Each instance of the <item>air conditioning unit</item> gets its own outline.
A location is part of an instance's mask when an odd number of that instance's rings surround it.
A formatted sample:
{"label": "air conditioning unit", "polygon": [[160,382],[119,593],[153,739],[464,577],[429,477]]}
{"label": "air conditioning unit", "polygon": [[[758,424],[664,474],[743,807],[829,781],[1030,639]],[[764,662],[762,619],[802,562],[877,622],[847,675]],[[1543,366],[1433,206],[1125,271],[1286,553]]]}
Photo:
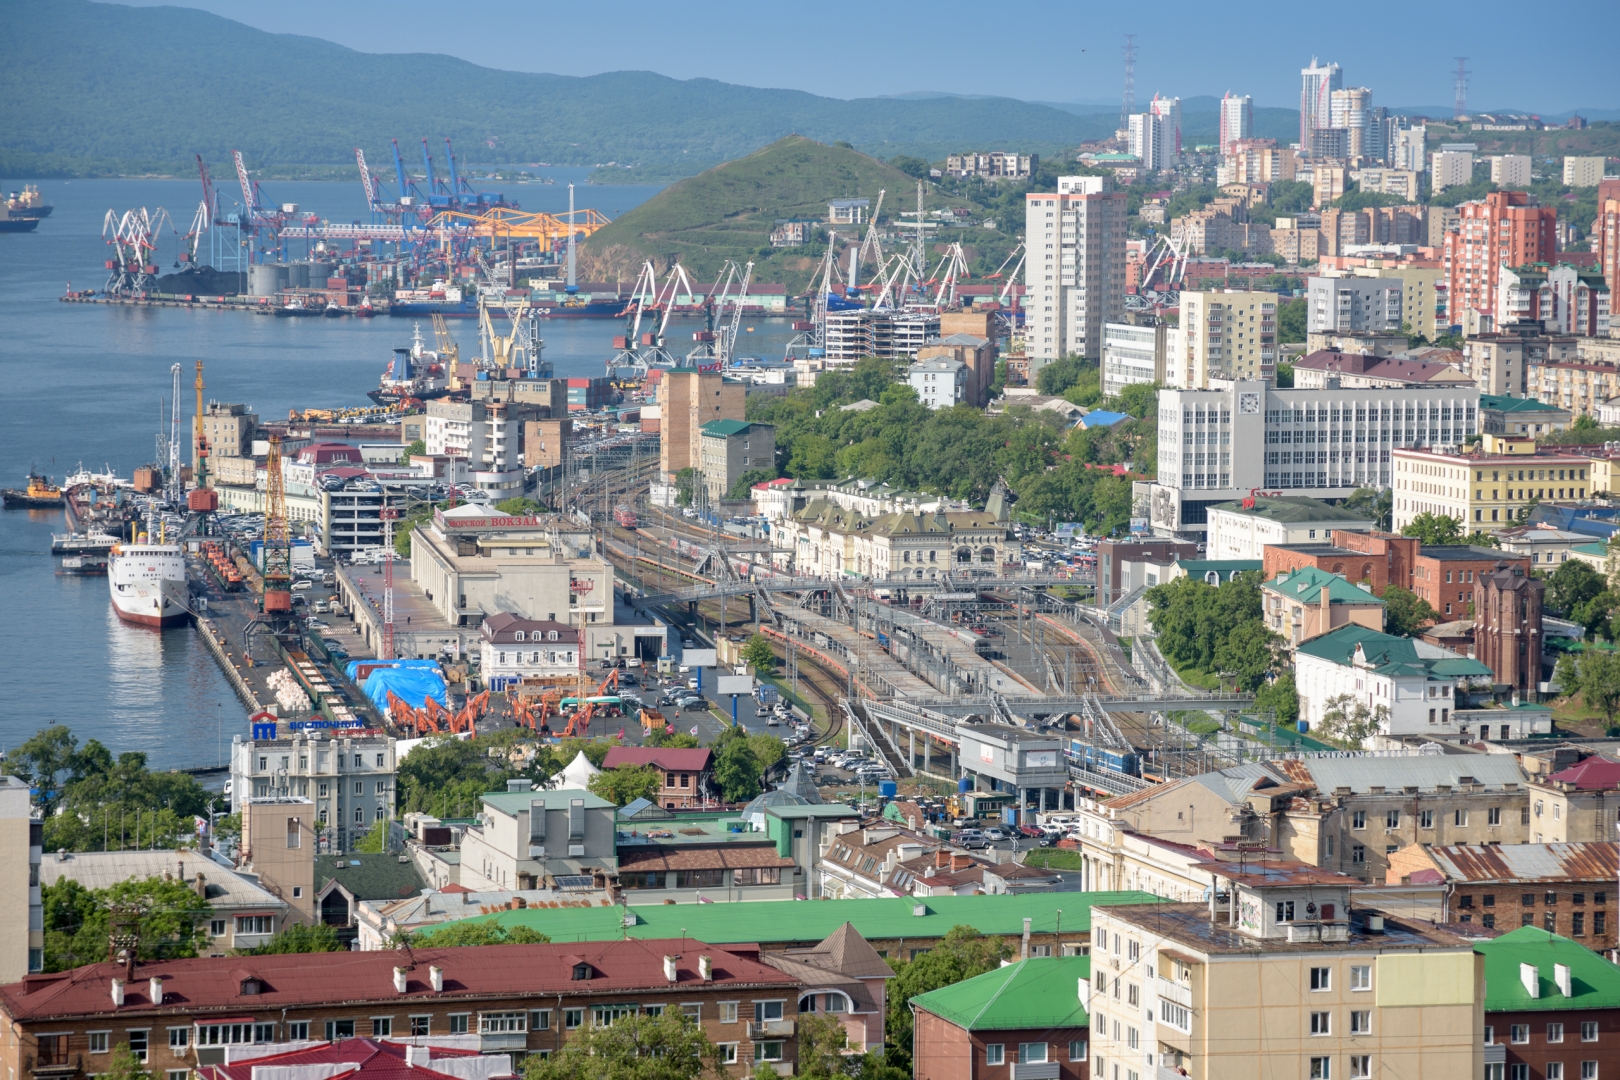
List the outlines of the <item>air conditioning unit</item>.
{"label": "air conditioning unit", "polygon": [[583,857],[585,854],[585,845],[581,844],[570,844],[568,850],[569,857]]}
{"label": "air conditioning unit", "polygon": [[542,859],[546,858],[546,847],[537,845],[531,845],[528,850],[529,857],[533,859]]}

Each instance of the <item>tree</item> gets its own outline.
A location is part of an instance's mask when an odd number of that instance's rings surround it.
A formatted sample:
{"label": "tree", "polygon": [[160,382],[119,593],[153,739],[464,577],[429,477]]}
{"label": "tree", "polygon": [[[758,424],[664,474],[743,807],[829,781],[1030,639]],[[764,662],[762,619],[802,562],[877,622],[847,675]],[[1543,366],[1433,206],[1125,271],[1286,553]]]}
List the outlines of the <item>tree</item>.
{"label": "tree", "polygon": [[775,658],[770,639],[762,634],[756,633],[750,637],[741,650],[741,659],[758,672],[769,672],[774,668]]}
{"label": "tree", "polygon": [[104,1071],[100,1075],[101,1080],[153,1080],[152,1074],[147,1070],[139,1059],[135,1057],[128,1043],[119,1043],[115,1048]]}
{"label": "tree", "polygon": [[1161,652],[1175,667],[1209,673],[1225,670],[1234,672],[1250,686],[1257,686],[1273,663],[1266,656],[1282,643],[1264,624],[1257,573],[1242,573],[1216,587],[1192,578],[1182,578],[1148,589],[1147,595]]}
{"label": "tree", "polygon": [[743,802],[761,793],[762,768],[751,747],[749,738],[741,727],[728,727],[714,746],[714,782],[727,802]]}
{"label": "tree", "polygon": [[1424,545],[1456,545],[1462,543],[1464,538],[1461,521],[1448,515],[1423,512],[1414,517],[1401,531],[1402,536],[1417,538]]}
{"label": "tree", "polygon": [[591,778],[588,785],[591,792],[622,807],[638,799],[651,799],[660,788],[661,772],[653,765],[629,766],[621,765],[601,772]]}
{"label": "tree", "polygon": [[1013,954],[1011,947],[1003,938],[987,938],[972,926],[958,925],[952,927],[933,949],[909,961],[890,961],[898,974],[887,996],[886,1039],[892,1064],[904,1069],[911,1063],[913,1024],[909,1001],[918,995],[966,980],[994,969]]}
{"label": "tree", "polygon": [[65,725],[52,725],[38,731],[9,754],[7,760],[7,768],[20,778],[27,780],[38,792],[38,804],[48,812],[60,798],[60,782],[66,774],[74,773],[77,748],[77,741]]}
{"label": "tree", "polygon": [[1286,363],[1278,363],[1276,369],[1276,388],[1292,388],[1294,384],[1294,368],[1292,364]]}
{"label": "tree", "polygon": [[186,883],[154,877],[119,882],[105,888],[89,890],[68,877],[41,888],[45,941],[44,970],[57,972],[106,958],[111,909],[115,906],[136,914],[140,936],[137,959],[148,960],[194,957],[207,940],[207,925],[214,912],[211,904]]}
{"label": "tree", "polygon": [[376,821],[361,838],[355,846],[354,850],[361,853],[383,853],[389,850],[389,834],[391,821],[381,819]]}
{"label": "tree", "polygon": [[1389,585],[1383,596],[1385,603],[1385,632],[1397,636],[1411,636],[1423,628],[1438,621],[1439,615],[1432,606],[1411,591],[1396,585]]}
{"label": "tree", "polygon": [[1595,709],[1603,714],[1608,725],[1613,725],[1616,713],[1620,708],[1620,657],[1613,653],[1595,650],[1582,651],[1576,659],[1567,655],[1559,660],[1554,676],[1567,696],[1579,692],[1588,707]]}
{"label": "tree", "polygon": [[1241,633],[1228,635],[1217,647],[1214,658],[1215,668],[1222,673],[1229,673],[1242,690],[1253,692],[1263,685],[1275,667],[1281,639],[1270,633]]}
{"label": "tree", "polygon": [[459,921],[410,935],[410,943],[417,947],[454,947],[511,944],[533,944],[550,942],[549,936],[526,925],[505,926],[491,919],[473,921]]}
{"label": "tree", "polygon": [[1592,600],[1605,590],[1604,578],[1583,561],[1571,560],[1560,565],[1547,579],[1545,602],[1546,609],[1557,616],[1563,617],[1571,615],[1579,605]]}
{"label": "tree", "polygon": [[404,447],[399,459],[399,463],[403,465],[408,464],[411,457],[413,456],[426,454],[426,444],[424,439],[417,439]]}
{"label": "tree", "polygon": [[766,732],[748,735],[747,744],[762,773],[767,772],[786,756],[786,745],[780,737]]}
{"label": "tree", "polygon": [[1345,502],[1344,507],[1372,518],[1377,528],[1387,530],[1390,526],[1393,498],[1392,490],[1364,486],[1356,489]]}
{"label": "tree", "polygon": [[1293,672],[1285,669],[1273,681],[1257,690],[1254,703],[1257,710],[1274,709],[1277,723],[1291,728],[1296,725],[1299,713],[1299,703]]}
{"label": "tree", "polygon": [[347,946],[339,940],[333,927],[325,923],[318,923],[311,926],[292,924],[279,931],[267,942],[259,946],[241,952],[245,955],[263,955],[346,951]]}
{"label": "tree", "polygon": [[524,1062],[525,1080],[694,1080],[705,1075],[725,1077],[717,1049],[694,1021],[672,1006],[657,1016],[639,1014],[617,1019],[609,1025],[577,1029],[559,1052],[547,1057],[531,1054]]}
{"label": "tree", "polygon": [[798,1057],[795,1075],[806,1080],[843,1080],[846,1076],[843,1051],[847,1044],[847,1032],[840,1020],[828,1014],[801,1013],[797,1019]]}
{"label": "tree", "polygon": [[775,469],[754,469],[746,472],[739,476],[729,492],[729,499],[736,501],[749,501],[752,497],[752,490],[755,485],[776,479]]}
{"label": "tree", "polygon": [[683,507],[691,506],[698,487],[699,474],[697,468],[690,467],[680,470],[676,475],[676,503]]}
{"label": "tree", "polygon": [[1085,371],[1093,367],[1084,358],[1076,356],[1068,356],[1048,363],[1042,367],[1036,377],[1036,386],[1040,393],[1055,396],[1059,396],[1072,387],[1079,383]]}
{"label": "tree", "polygon": [[1292,299],[1279,303],[1277,315],[1278,341],[1282,344],[1293,344],[1306,342],[1307,336],[1307,320],[1308,310],[1306,297],[1297,297]]}
{"label": "tree", "polygon": [[1365,741],[1386,728],[1389,720],[1389,709],[1381,704],[1370,710],[1364,702],[1356,701],[1349,695],[1342,694],[1326,700],[1322,719],[1315,732],[1319,737],[1349,749],[1362,749]]}
{"label": "tree", "polygon": [[889,159],[888,164],[914,178],[926,180],[930,177],[931,167],[928,161],[917,157],[901,154]]}
{"label": "tree", "polygon": [[682,748],[696,748],[701,745],[698,738],[686,732],[668,732],[664,729],[655,726],[651,734],[645,738],[644,745],[655,747]]}

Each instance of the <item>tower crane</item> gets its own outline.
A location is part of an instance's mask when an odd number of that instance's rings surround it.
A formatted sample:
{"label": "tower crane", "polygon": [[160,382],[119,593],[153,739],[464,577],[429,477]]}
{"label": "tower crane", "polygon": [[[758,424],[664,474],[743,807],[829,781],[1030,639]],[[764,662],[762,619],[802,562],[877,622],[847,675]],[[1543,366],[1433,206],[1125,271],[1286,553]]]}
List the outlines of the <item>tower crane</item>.
{"label": "tower crane", "polygon": [[880,189],[879,196],[865,235],[851,257],[851,268],[847,288],[852,291],[858,288],[857,272],[861,264],[865,262],[880,268],[883,262],[883,254],[878,234],[878,222],[886,193],[886,189]]}
{"label": "tower crane", "polygon": [[165,496],[172,508],[180,509],[184,498],[184,487],[181,475],[181,445],[179,396],[181,391],[181,365],[176,363],[171,366],[172,388],[170,403],[170,432],[167,449],[167,468],[168,472]]}
{"label": "tower crane", "polygon": [[732,304],[732,311],[729,324],[723,323],[717,351],[722,370],[732,363],[745,300],[751,280],[753,263],[750,259],[743,269],[738,293]]}
{"label": "tower crane", "polygon": [[266,508],[263,532],[263,590],[261,610],[266,615],[288,616],[291,612],[291,553],[282,462],[281,436],[271,435],[266,465]]}

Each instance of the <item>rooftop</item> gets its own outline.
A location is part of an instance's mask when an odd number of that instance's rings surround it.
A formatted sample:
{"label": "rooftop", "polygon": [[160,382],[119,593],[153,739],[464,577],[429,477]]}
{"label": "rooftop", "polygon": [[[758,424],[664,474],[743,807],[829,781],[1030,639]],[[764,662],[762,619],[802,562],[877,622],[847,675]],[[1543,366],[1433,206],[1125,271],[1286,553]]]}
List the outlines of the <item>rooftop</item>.
{"label": "rooftop", "polygon": [[357,900],[394,900],[418,894],[427,884],[413,861],[391,853],[364,853],[354,852],[338,856],[320,855],[314,859],[314,876],[317,894],[334,881]]}
{"label": "rooftop", "polygon": [[538,789],[512,792],[486,792],[481,797],[484,804],[511,817],[528,812],[532,802],[544,802],[547,810],[567,810],[573,799],[583,799],[585,809],[615,808],[615,804],[586,790],[565,788],[553,790]]}
{"label": "rooftop", "polygon": [[1076,1028],[1089,1026],[1088,1014],[1079,1002],[1079,983],[1089,981],[1091,968],[1089,956],[1029,958],[910,999],[913,1005],[969,1031]]}
{"label": "rooftop", "polygon": [[[1477,942],[1473,949],[1485,959],[1486,992],[1484,1006],[1486,1012],[1549,1011],[1594,1008],[1620,1008],[1620,969],[1581,943],[1526,925],[1489,941]],[[1568,994],[1558,984],[1556,967],[1561,965],[1569,969]],[[1535,993],[1530,991],[1527,967],[1534,971]]]}
{"label": "rooftop", "polygon": [[1398,637],[1351,624],[1296,645],[1296,653],[1312,656],[1345,666],[1356,665],[1366,667],[1380,674],[1393,677],[1425,677],[1433,679],[1448,679],[1493,675],[1492,669],[1482,663],[1442,650],[1446,657],[1422,656],[1416,642],[1409,638]]}
{"label": "rooftop", "polygon": [[[957,924],[971,924],[985,934],[1021,935],[1025,918],[1031,919],[1033,932],[1048,933],[1064,930],[1088,934],[1094,906],[1153,902],[1157,897],[1142,891],[1109,892],[929,897],[890,897],[811,901],[769,901],[704,905],[685,904],[577,909],[509,911],[490,917],[503,925],[528,925],[547,934],[555,941],[579,941],[629,938],[660,938],[685,932],[700,940],[721,943],[814,943],[848,922],[868,940],[941,938]],[[777,905],[794,904],[790,910]]]}
{"label": "rooftop", "polygon": [[1274,580],[1264,583],[1263,589],[1308,604],[1319,604],[1324,587],[1328,590],[1330,603],[1378,606],[1384,606],[1384,601],[1372,593],[1347,581],[1343,576],[1313,567],[1305,567],[1300,569],[1282,573]]}
{"label": "rooftop", "polygon": [[1342,507],[1336,507],[1320,500],[1300,496],[1256,497],[1249,506],[1250,499],[1216,504],[1209,509],[1272,520],[1283,523],[1333,522],[1346,522],[1371,523],[1372,519]]}
{"label": "rooftop", "polygon": [[1195,903],[1126,904],[1110,908],[1109,915],[1125,920],[1146,930],[1177,941],[1198,952],[1209,954],[1223,953],[1253,955],[1258,947],[1272,954],[1305,954],[1362,950],[1381,952],[1405,950],[1466,949],[1472,943],[1438,928],[1416,923],[1409,924],[1386,915],[1384,933],[1369,935],[1362,931],[1358,922],[1353,921],[1347,941],[1289,941],[1284,938],[1268,938],[1263,941],[1232,928],[1226,921],[1226,911],[1218,911],[1216,920],[1211,922],[1207,905]]}
{"label": "rooftop", "polygon": [[1499,551],[1499,549],[1474,545],[1425,545],[1420,546],[1419,557],[1444,561],[1496,561],[1523,562],[1525,557]]}
{"label": "rooftop", "polygon": [[52,886],[65,879],[71,879],[87,889],[100,889],[130,880],[174,875],[194,887],[199,871],[203,877],[207,900],[218,907],[262,906],[267,909],[284,909],[284,902],[251,880],[233,872],[196,851],[188,850],[129,851],[46,854],[40,864],[39,877],[41,886]]}
{"label": "rooftop", "polygon": [[708,770],[713,752],[705,748],[648,747],[644,746],[614,746],[608,753],[603,763],[603,768],[608,769],[625,766],[653,765],[665,770],[700,772]]}
{"label": "rooftop", "polygon": [[1550,412],[1555,413],[1568,411],[1532,398],[1521,398],[1509,396],[1480,394],[1479,409],[1506,412]]}
{"label": "rooftop", "polygon": [[1546,782],[1567,785],[1577,790],[1605,790],[1620,787],[1620,763],[1600,756],[1594,756],[1546,777]]}
{"label": "rooftop", "polygon": [[1432,846],[1426,850],[1445,876],[1454,881],[1489,882],[1572,881],[1614,881],[1620,864],[1620,845],[1610,841],[1578,843],[1529,843],[1509,845],[1479,844]]}
{"label": "rooftop", "polygon": [[[437,1047],[411,1047],[403,1043],[363,1038],[352,1038],[244,1059],[232,1054],[232,1065],[200,1065],[197,1072],[205,1080],[246,1080],[273,1075],[315,1077],[343,1076],[347,1080],[474,1080],[513,1075],[509,1055],[481,1055],[478,1050]],[[253,1048],[266,1051],[270,1045]]]}
{"label": "rooftop", "polygon": [[707,437],[727,437],[745,432],[755,425],[751,422],[744,420],[736,420],[725,419],[709,421],[702,425],[702,434]]}
{"label": "rooftop", "polygon": [[[674,988],[665,978],[663,956],[678,955],[677,984],[706,987],[697,967],[700,954],[712,956],[714,984],[790,986],[792,979],[742,952],[732,952],[678,935],[672,939],[648,935],[650,939],[415,949],[404,993],[394,990],[394,968],[402,961],[397,951],[290,954],[153,961],[138,964],[136,979],[125,988],[125,1005],[114,1010],[107,990],[112,979],[124,977],[121,964],[105,962],[0,988],[0,1006],[12,1019],[28,1021],[86,1015],[173,1015],[189,1022],[251,1010],[257,1013],[340,1002],[384,1001],[392,1005],[406,1002],[524,996],[534,997]],[[147,994],[147,978],[164,978],[164,1005],[154,1006]],[[443,969],[443,992],[435,993],[429,981],[432,967]],[[575,980],[575,968],[583,963],[590,979]],[[618,921],[621,908],[600,909]]]}

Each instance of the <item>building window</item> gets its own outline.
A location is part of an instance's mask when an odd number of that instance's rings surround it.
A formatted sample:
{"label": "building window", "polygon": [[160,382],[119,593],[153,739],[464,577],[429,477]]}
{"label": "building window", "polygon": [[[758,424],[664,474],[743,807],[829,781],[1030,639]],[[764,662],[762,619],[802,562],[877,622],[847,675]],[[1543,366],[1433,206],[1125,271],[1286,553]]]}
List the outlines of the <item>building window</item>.
{"label": "building window", "polygon": [[1399,827],[1400,823],[1400,810],[1387,810],[1385,813],[1385,827],[1388,829],[1394,829]]}
{"label": "building window", "polygon": [[1585,912],[1576,912],[1572,914],[1571,923],[1571,937],[1580,937],[1585,936]]}
{"label": "building window", "polygon": [[1581,1042],[1597,1042],[1599,1037],[1599,1030],[1597,1021],[1583,1021],[1581,1024]]}
{"label": "building window", "polygon": [[1563,1080],[1563,1070],[1561,1062],[1547,1062],[1544,1067],[1545,1080]]}
{"label": "building window", "polygon": [[1509,1063],[1508,1068],[1508,1076],[1509,1080],[1529,1080],[1529,1067],[1527,1063]]}
{"label": "building window", "polygon": [[1560,1022],[1548,1022],[1546,1029],[1546,1041],[1549,1043],[1562,1043],[1564,1036],[1564,1025]]}
{"label": "building window", "polygon": [[1363,809],[1352,812],[1351,819],[1351,827],[1355,830],[1361,830],[1365,828],[1366,824],[1366,813]]}
{"label": "building window", "polygon": [[1366,860],[1365,853],[1365,847],[1359,844],[1352,847],[1351,858],[1352,864],[1365,864]]}
{"label": "building window", "polygon": [[727,1024],[736,1023],[738,1020],[738,1002],[719,1002],[719,1022]]}
{"label": "building window", "polygon": [[1365,991],[1371,989],[1371,981],[1372,969],[1370,965],[1352,965],[1350,969],[1350,991]]}
{"label": "building window", "polygon": [[328,1020],[325,1025],[326,1038],[329,1042],[354,1037],[354,1020]]}
{"label": "building window", "polygon": [[1083,1040],[1072,1040],[1069,1044],[1069,1060],[1072,1062],[1083,1062],[1087,1060],[1088,1043]]}
{"label": "building window", "polygon": [[299,1021],[286,1023],[286,1036],[289,1041],[303,1041],[309,1039],[309,1021]]}
{"label": "building window", "polygon": [[1370,1010],[1353,1010],[1350,1015],[1350,1035],[1364,1035],[1370,1033],[1370,1022],[1371,1014]]}
{"label": "building window", "polygon": [[1352,1055],[1349,1059],[1351,1080],[1366,1080],[1371,1077],[1370,1055]]}
{"label": "building window", "polygon": [[189,1044],[190,1027],[185,1027],[168,1028],[169,1044],[171,1052],[179,1052],[183,1054]]}
{"label": "building window", "polygon": [[541,1010],[531,1010],[529,1014],[529,1031],[545,1031],[551,1029],[551,1010],[546,1008]]}
{"label": "building window", "polygon": [[449,1034],[468,1034],[470,1014],[464,1013],[460,1014],[449,1014],[448,1018]]}
{"label": "building window", "polygon": [[564,1009],[564,1026],[565,1030],[573,1030],[579,1028],[583,1025],[584,1015],[584,1010],[580,1008],[578,1009]]}
{"label": "building window", "polygon": [[1598,1080],[1599,1075],[1598,1068],[1598,1062],[1594,1060],[1581,1061],[1581,1080]]}
{"label": "building window", "polygon": [[1317,1011],[1310,1014],[1310,1033],[1314,1036],[1325,1036],[1331,1034],[1331,1013],[1324,1011]]}
{"label": "building window", "polygon": [[784,1043],[778,1040],[756,1042],[754,1046],[754,1058],[755,1062],[778,1061],[782,1060]]}
{"label": "building window", "polygon": [[720,1064],[727,1065],[736,1064],[738,1059],[738,1043],[734,1042],[717,1043],[716,1047]]}
{"label": "building window", "polygon": [[985,1048],[986,1066],[998,1066],[1004,1063],[1004,1044],[987,1044]]}
{"label": "building window", "polygon": [[1280,901],[1275,904],[1276,921],[1280,923],[1293,921],[1295,916],[1293,901]]}
{"label": "building window", "polygon": [[480,1034],[519,1033],[527,1031],[527,1014],[522,1012],[501,1012],[497,1013],[481,1013],[479,1030]]}
{"label": "building window", "polygon": [[1038,1064],[1045,1063],[1048,1058],[1048,1044],[1044,1042],[1037,1042],[1033,1043],[1021,1043],[1019,1047],[1019,1064]]}
{"label": "building window", "polygon": [[109,1052],[108,1039],[110,1032],[106,1031],[88,1032],[89,1052],[93,1054],[104,1054]]}
{"label": "building window", "polygon": [[1546,911],[1543,915],[1543,928],[1549,933],[1557,933],[1556,923],[1557,921],[1556,913],[1552,911]]}
{"label": "building window", "polygon": [[1510,1026],[1510,1042],[1514,1044],[1527,1044],[1529,1041],[1529,1028],[1528,1024],[1514,1024]]}
{"label": "building window", "polygon": [[[1423,810],[1419,812],[1419,828],[1426,830],[1432,830],[1434,827],[1434,810]],[[1431,718],[1434,711],[1430,709],[1431,713]]]}
{"label": "building window", "polygon": [[236,934],[274,934],[274,917],[267,915],[256,915],[252,916],[236,916]]}
{"label": "building window", "polygon": [[1500,826],[1501,822],[1501,807],[1492,807],[1487,809],[1487,826]]}
{"label": "building window", "polygon": [[1459,809],[1454,810],[1454,826],[1459,827],[1466,827],[1468,823],[1468,811],[1465,809]]}
{"label": "building window", "polygon": [[215,919],[210,921],[210,936],[215,937],[221,937],[225,935],[227,927],[227,920],[223,919]]}
{"label": "building window", "polygon": [[428,1037],[431,1033],[431,1015],[418,1015],[409,1017],[410,1033],[411,1037]]}
{"label": "building window", "polygon": [[1331,969],[1327,967],[1311,967],[1310,972],[1310,990],[1315,991],[1327,991],[1331,989]]}
{"label": "building window", "polygon": [[1310,1057],[1309,1074],[1310,1080],[1331,1080],[1330,1061],[1329,1057]]}
{"label": "building window", "polygon": [[371,1020],[372,1038],[390,1037],[392,1033],[392,1017],[372,1017]]}

